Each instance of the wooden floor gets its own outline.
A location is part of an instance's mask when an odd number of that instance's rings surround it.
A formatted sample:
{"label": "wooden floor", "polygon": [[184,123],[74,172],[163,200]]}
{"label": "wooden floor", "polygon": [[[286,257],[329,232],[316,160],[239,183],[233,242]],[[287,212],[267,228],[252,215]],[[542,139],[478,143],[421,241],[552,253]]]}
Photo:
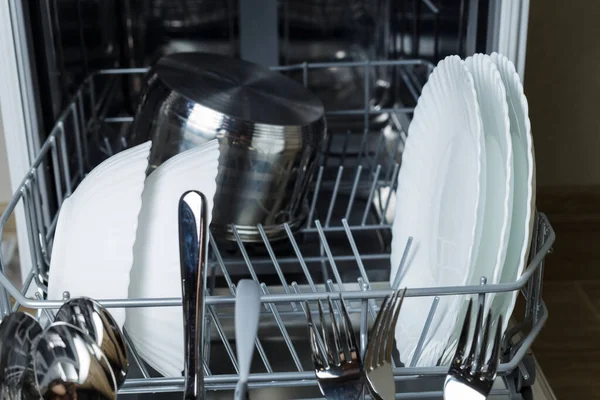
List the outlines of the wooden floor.
{"label": "wooden floor", "polygon": [[[533,347],[534,353],[556,396],[559,400],[582,399],[591,400],[600,399],[600,219],[597,214],[589,214],[588,218],[578,213],[571,215],[558,213],[554,216],[548,213],[557,236],[553,251],[548,257],[545,269],[543,296],[549,311],[549,319]],[[595,205],[600,212],[600,201]]]}

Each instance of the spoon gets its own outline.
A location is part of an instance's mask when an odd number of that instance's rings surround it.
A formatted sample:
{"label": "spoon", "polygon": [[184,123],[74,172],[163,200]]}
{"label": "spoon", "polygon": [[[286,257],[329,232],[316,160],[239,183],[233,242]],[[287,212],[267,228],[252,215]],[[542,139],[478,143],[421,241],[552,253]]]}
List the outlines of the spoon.
{"label": "spoon", "polygon": [[180,264],[182,284],[185,353],[184,362],[184,372],[185,380],[184,399],[194,399],[203,398],[204,387],[203,374],[201,368],[203,357],[199,339],[203,334],[203,325],[204,317],[203,312],[206,262],[207,256],[207,240],[208,236],[207,203],[205,196],[197,191],[188,191],[181,196],[178,209],[180,256]]}
{"label": "spoon", "polygon": [[239,378],[234,395],[234,400],[243,400],[248,399],[248,378],[258,329],[260,309],[260,289],[258,284],[254,280],[244,279],[239,281],[236,292],[235,311],[235,330],[237,357],[239,369]]}
{"label": "spoon", "polygon": [[42,332],[42,328],[33,316],[23,312],[16,312],[5,316],[0,325],[0,399],[22,399],[35,398],[37,391],[33,377],[33,372],[29,356],[31,350],[33,346],[33,342]]}
{"label": "spoon", "polygon": [[34,368],[35,380],[42,399],[81,400],[116,400],[117,387],[115,378],[108,360],[98,345],[81,329],[65,322],[55,322],[43,331],[32,354]]}
{"label": "spoon", "polygon": [[106,357],[113,371],[118,389],[122,385],[125,380],[129,366],[125,341],[121,330],[111,314],[95,300],[85,297],[78,297],[65,302],[58,311],[55,318],[55,322],[67,322],[79,328],[91,337],[91,338],[100,348]]}

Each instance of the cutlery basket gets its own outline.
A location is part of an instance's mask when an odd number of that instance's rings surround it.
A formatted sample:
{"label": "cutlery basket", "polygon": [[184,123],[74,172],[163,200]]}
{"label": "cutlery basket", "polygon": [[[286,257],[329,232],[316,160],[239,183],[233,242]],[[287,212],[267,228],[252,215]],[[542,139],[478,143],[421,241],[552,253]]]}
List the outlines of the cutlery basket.
{"label": "cutlery basket", "polygon": [[[308,219],[302,229],[281,241],[245,244],[240,240],[228,245],[210,239],[206,326],[204,339],[206,399],[230,398],[237,379],[234,345],[233,310],[235,283],[242,278],[251,277],[262,283],[262,307],[259,342],[249,380],[251,398],[320,398],[311,362],[305,319],[299,302],[324,299],[332,292],[342,291],[364,350],[369,330],[382,299],[389,294],[389,257],[396,184],[408,124],[424,83],[434,67],[431,63],[420,60],[305,63],[274,68],[297,79],[322,96],[353,96],[351,106],[329,108],[326,113],[331,133],[311,192]],[[32,309],[42,320],[61,305],[60,301],[45,301],[50,254],[60,205],[93,166],[125,146],[121,141],[122,133],[133,121],[127,112],[125,90],[130,78],[142,76],[147,69],[102,69],[87,78],[56,123],[0,221],[2,236],[12,214],[23,213],[31,246],[20,254],[22,280],[9,278],[4,259],[0,253],[0,312],[5,314],[20,307]],[[521,399],[520,391],[532,383],[534,372],[528,350],[547,319],[547,311],[541,297],[544,258],[556,237],[545,214],[537,213],[528,266],[519,281],[494,285],[424,288],[408,288],[406,296],[426,296],[434,303],[437,296],[469,294],[483,301],[487,293],[520,291],[522,296],[503,342],[503,357],[494,394],[500,398]],[[172,392],[183,391],[183,376],[161,377],[146,364],[130,342],[131,372],[119,393],[124,398],[172,398]],[[396,362],[395,373],[399,398],[440,399],[446,367],[416,368]],[[384,66],[397,76],[399,92],[393,105],[372,101],[373,71]],[[114,299],[100,302],[108,308],[135,307],[176,307],[181,305],[181,298],[160,299]],[[319,86],[320,78],[332,71],[345,71],[350,79],[345,86],[333,89]]]}

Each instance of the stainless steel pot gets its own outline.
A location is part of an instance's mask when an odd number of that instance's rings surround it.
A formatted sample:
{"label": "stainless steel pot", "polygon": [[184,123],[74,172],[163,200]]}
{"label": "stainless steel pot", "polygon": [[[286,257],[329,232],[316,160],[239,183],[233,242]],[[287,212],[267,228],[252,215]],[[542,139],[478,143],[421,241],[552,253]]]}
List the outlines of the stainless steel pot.
{"label": "stainless steel pot", "polygon": [[256,242],[262,240],[257,225],[261,223],[269,239],[276,240],[285,236],[284,223],[289,223],[292,229],[299,228],[306,217],[307,205],[306,196],[326,132],[323,104],[317,97],[297,82],[267,68],[240,60],[218,55],[199,53],[177,53],[162,57],[149,73],[128,141],[128,145],[135,145],[151,139],[153,143],[150,158],[151,170],[176,154],[215,138],[219,139],[221,151],[212,222],[213,233],[218,237],[230,240],[235,239],[231,227],[233,223],[244,242]]}

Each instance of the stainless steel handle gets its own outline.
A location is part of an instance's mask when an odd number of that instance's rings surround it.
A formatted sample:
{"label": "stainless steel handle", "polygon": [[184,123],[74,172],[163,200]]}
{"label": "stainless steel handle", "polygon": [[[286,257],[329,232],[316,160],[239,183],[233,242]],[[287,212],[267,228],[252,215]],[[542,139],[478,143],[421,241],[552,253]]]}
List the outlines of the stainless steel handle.
{"label": "stainless steel handle", "polygon": [[185,355],[184,366],[185,382],[184,399],[204,399],[204,387],[203,374],[201,368],[203,356],[200,341],[203,330],[203,312],[206,260],[207,260],[207,240],[208,236],[207,203],[205,196],[197,191],[188,191],[181,196],[178,209],[179,227],[180,261],[182,284]]}

